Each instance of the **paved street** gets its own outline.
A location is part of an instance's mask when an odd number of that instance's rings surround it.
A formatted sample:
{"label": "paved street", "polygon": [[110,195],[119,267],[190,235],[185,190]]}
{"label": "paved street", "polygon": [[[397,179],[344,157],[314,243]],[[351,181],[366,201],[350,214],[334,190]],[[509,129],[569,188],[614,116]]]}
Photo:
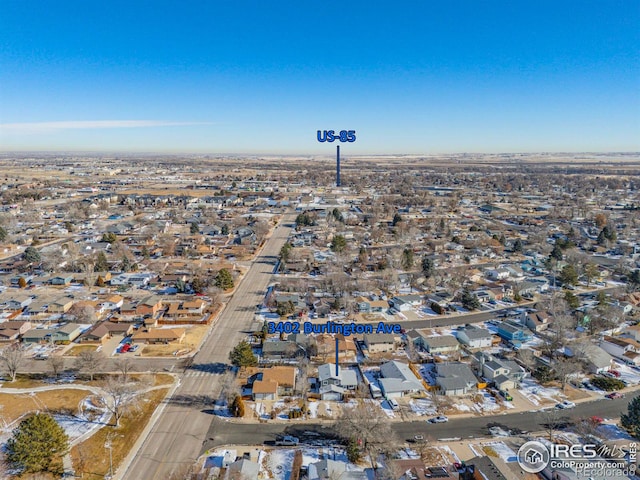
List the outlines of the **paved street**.
{"label": "paved street", "polygon": [[[458,438],[462,439],[488,436],[487,423],[498,423],[510,429],[516,428],[528,432],[544,430],[545,413],[529,411],[520,413],[489,416],[467,416],[458,418],[452,417],[447,423],[433,424],[425,421],[399,422],[392,423],[393,430],[400,441],[411,439],[418,433],[431,440]],[[334,433],[331,423],[296,424],[288,425],[268,423],[259,425],[229,422],[217,418],[212,424],[202,451],[217,446],[231,444],[247,444],[252,445],[272,442],[277,434],[285,433],[298,436],[302,442],[319,438],[308,432],[315,432],[329,436]],[[627,409],[627,404],[637,394],[628,394],[626,398],[614,400],[603,399],[580,403],[573,409],[560,411],[559,416],[571,421],[592,416],[607,418],[616,418]]]}
{"label": "paved street", "polygon": [[[195,358],[191,369],[181,376],[180,384],[141,447],[130,466],[120,468],[116,477],[131,480],[168,480],[172,473],[181,471],[191,465],[198,456],[212,421],[212,415],[206,411],[206,405],[219,395],[218,381],[228,361],[228,353],[245,335],[252,323],[256,305],[262,302],[281,248],[292,229],[293,215],[285,217],[267,241],[261,253],[245,276]],[[204,375],[193,374],[204,371]]]}

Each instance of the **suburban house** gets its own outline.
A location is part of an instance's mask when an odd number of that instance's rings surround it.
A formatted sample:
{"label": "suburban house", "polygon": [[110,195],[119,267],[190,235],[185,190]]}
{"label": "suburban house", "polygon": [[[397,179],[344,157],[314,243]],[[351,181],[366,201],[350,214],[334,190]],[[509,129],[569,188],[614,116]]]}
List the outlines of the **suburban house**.
{"label": "suburban house", "polygon": [[434,335],[432,336],[424,337],[423,343],[426,350],[433,355],[444,355],[453,354],[459,352],[460,345],[457,339],[452,335]]}
{"label": "suburban house", "polygon": [[478,382],[469,365],[461,362],[448,362],[446,363],[436,363],[436,383],[438,386],[441,394],[448,396],[463,395],[476,390]]}
{"label": "suburban house", "polygon": [[49,279],[49,283],[54,286],[69,286],[72,282],[74,278],[75,277],[71,274],[67,275],[50,277],[52,278]]}
{"label": "suburban house", "polygon": [[228,475],[228,480],[235,480],[259,478],[258,477],[260,466],[257,462],[245,458],[241,458],[228,465],[227,469]]}
{"label": "suburban house", "polygon": [[524,332],[526,331],[517,324],[507,320],[498,323],[497,328],[497,333],[505,342],[510,343],[518,347],[523,343],[531,339],[531,334]]}
{"label": "suburban house", "polygon": [[276,338],[272,338],[265,340],[262,346],[262,357],[267,360],[293,359],[304,352],[299,345],[292,341],[283,341]]}
{"label": "suburban house", "polygon": [[185,334],[185,330],[172,328],[173,329],[151,329],[147,331],[137,331],[132,337],[132,341],[135,343],[158,344],[166,344],[176,342],[180,343],[184,340]]}
{"label": "suburban house", "polygon": [[50,329],[31,329],[25,333],[22,337],[22,342],[26,344],[37,343],[45,343],[50,341],[54,330]]}
{"label": "suburban house", "polygon": [[582,347],[582,360],[585,362],[588,372],[594,374],[601,373],[610,370],[613,365],[613,357],[602,348],[596,345],[589,343],[585,343]]}
{"label": "suburban house", "polygon": [[307,476],[308,480],[330,480],[334,479],[341,480],[366,480],[368,477],[366,471],[354,471],[346,470],[346,465],[344,462],[332,460],[328,458],[309,464]]}
{"label": "suburban house", "polygon": [[54,314],[65,314],[70,310],[74,303],[73,299],[66,297],[62,297],[48,303],[48,312]]}
{"label": "suburban house", "polygon": [[375,353],[391,352],[396,350],[395,336],[390,333],[374,333],[370,334],[363,334],[363,340],[370,354]]}
{"label": "suburban house", "polygon": [[252,386],[252,396],[254,400],[275,400],[280,396],[293,394],[295,388],[296,376],[296,368],[288,366],[276,366],[270,368],[260,369],[254,374],[250,376],[248,383]]}
{"label": "suburban house", "polygon": [[523,321],[524,325],[534,332],[539,332],[543,331],[547,329],[551,323],[551,319],[549,315],[545,312],[536,312],[534,313],[527,313],[523,314]]}
{"label": "suburban house", "polygon": [[526,377],[527,373],[522,367],[512,360],[504,359],[482,352],[478,352],[473,356],[474,364],[478,374],[490,382],[494,383],[496,387],[501,390],[507,390],[518,387],[521,381]]}
{"label": "suburban house", "polygon": [[488,330],[472,324],[469,324],[457,330],[457,338],[459,342],[471,349],[476,349],[490,347],[492,343],[493,336]]}
{"label": "suburban house", "polygon": [[124,303],[124,298],[119,295],[110,295],[99,302],[98,305],[104,310],[111,311],[116,310],[122,307]]}
{"label": "suburban house", "polygon": [[178,302],[169,302],[167,311],[164,313],[163,318],[176,319],[190,317],[200,317],[203,315],[206,304],[202,299],[193,300]]}
{"label": "suburban house", "polygon": [[356,300],[356,308],[358,312],[365,313],[370,313],[383,312],[389,308],[389,304],[386,300],[365,298],[366,297],[357,297]]}
{"label": "suburban house", "polygon": [[53,331],[52,336],[52,340],[56,343],[60,343],[67,344],[78,338],[82,332],[82,328],[79,324],[69,323]]}
{"label": "suburban house", "polygon": [[[330,334],[320,334],[315,338],[317,347],[318,356],[321,357],[321,361],[325,362],[330,357],[334,357],[336,350],[336,339],[337,341],[337,348],[339,361],[350,362],[355,362],[357,357],[357,348],[352,336],[345,336],[342,334],[335,334],[335,336]],[[308,341],[301,343],[298,339],[297,344],[302,346],[304,348],[308,348]]]}
{"label": "suburban house", "polygon": [[21,335],[25,333],[31,329],[32,325],[30,321],[26,320],[15,320],[13,321],[8,321],[0,323],[0,330],[15,330]]}
{"label": "suburban house", "polygon": [[389,301],[389,305],[394,309],[400,312],[409,310],[422,304],[422,300],[421,296],[417,295],[402,295],[400,296],[395,296]]}
{"label": "suburban house", "polygon": [[615,358],[629,364],[640,365],[640,343],[633,339],[622,337],[618,337],[604,336],[600,343],[600,347]]}
{"label": "suburban house", "polygon": [[342,368],[338,366],[336,375],[336,364],[325,364],[318,367],[318,392],[323,400],[338,401],[343,400],[345,392],[355,390],[358,384],[356,371],[350,369]]}
{"label": "suburban house", "polygon": [[387,398],[395,398],[417,393],[422,393],[426,391],[423,385],[422,379],[418,378],[411,370],[408,365],[397,361],[390,361],[383,364],[380,368],[381,377],[379,382],[383,395]]}
{"label": "suburban house", "polygon": [[159,296],[151,295],[141,300],[136,306],[136,314],[141,316],[148,315],[154,316],[162,307],[162,300]]}

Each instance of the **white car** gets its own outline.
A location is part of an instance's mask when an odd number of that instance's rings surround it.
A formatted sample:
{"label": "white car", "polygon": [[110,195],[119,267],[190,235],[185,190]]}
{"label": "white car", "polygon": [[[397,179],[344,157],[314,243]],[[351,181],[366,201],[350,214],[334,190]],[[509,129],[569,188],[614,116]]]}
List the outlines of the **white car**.
{"label": "white car", "polygon": [[575,403],[567,400],[563,401],[563,402],[556,404],[556,408],[563,409],[568,409],[573,408],[577,405]]}
{"label": "white car", "polygon": [[444,416],[438,416],[429,420],[429,422],[434,423],[443,423],[448,422],[448,417]]}

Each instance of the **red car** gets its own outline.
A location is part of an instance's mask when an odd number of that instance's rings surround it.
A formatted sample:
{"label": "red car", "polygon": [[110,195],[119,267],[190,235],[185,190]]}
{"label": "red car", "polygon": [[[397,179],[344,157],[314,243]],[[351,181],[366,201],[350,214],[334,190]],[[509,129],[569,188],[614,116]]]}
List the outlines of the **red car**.
{"label": "red car", "polygon": [[614,377],[618,378],[622,375],[621,374],[619,371],[615,370],[609,370],[609,374],[610,372]]}
{"label": "red car", "polygon": [[596,416],[591,416],[588,420],[594,424],[600,424],[604,422],[603,418]]}
{"label": "red car", "polygon": [[611,399],[615,399],[624,398],[625,395],[621,393],[617,392],[612,392],[612,393],[605,395],[605,398]]}

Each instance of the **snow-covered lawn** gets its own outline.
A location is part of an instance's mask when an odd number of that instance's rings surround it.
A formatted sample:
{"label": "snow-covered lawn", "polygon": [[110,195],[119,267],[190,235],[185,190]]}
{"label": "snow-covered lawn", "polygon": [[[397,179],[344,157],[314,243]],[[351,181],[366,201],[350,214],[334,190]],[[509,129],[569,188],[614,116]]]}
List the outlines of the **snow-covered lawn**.
{"label": "snow-covered lawn", "polygon": [[309,414],[309,418],[313,418],[313,419],[317,418],[319,405],[319,402],[315,401],[309,401],[308,406]]}
{"label": "snow-covered lawn", "polygon": [[479,456],[483,456],[488,454],[485,449],[490,449],[494,451],[503,461],[508,462],[513,462],[517,461],[517,456],[515,452],[503,442],[484,442],[480,444],[469,444],[470,450]]}
{"label": "snow-covered lawn", "polygon": [[534,405],[538,406],[545,401],[554,403],[561,399],[565,398],[565,395],[561,392],[559,388],[551,387],[544,387],[539,384],[532,378],[525,378],[522,382],[519,391],[526,399]]}
{"label": "snow-covered lawn", "polygon": [[437,410],[433,404],[433,402],[427,399],[413,399],[409,401],[409,406],[414,413],[419,416],[433,415],[437,415]]}
{"label": "snow-covered lawn", "polygon": [[[496,399],[486,392],[482,392],[482,402],[474,402],[473,409],[481,413],[484,412],[489,412],[496,411],[500,409],[500,405],[497,403]],[[511,403],[510,401],[506,403]]]}

